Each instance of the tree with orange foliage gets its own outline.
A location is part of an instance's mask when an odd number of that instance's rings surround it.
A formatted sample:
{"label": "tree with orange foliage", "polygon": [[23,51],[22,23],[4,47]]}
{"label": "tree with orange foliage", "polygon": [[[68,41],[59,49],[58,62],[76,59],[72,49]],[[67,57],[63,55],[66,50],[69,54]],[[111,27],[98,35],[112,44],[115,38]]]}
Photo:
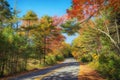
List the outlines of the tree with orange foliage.
{"label": "tree with orange foliage", "polygon": [[[86,22],[87,21],[92,17],[94,17],[94,20],[91,20],[93,24],[94,25],[91,25],[87,23],[86,23],[87,25],[92,27],[94,30],[98,31],[103,34],[107,37],[108,37],[112,44],[114,44],[114,45],[119,52],[120,52],[120,26],[119,28],[120,20],[120,9],[119,4],[120,6],[120,0],[74,0],[72,1],[72,5],[71,9],[68,9],[67,12],[70,18],[77,18],[80,23]],[[115,39],[113,36],[113,35],[117,37]],[[113,29],[111,29],[112,27]],[[112,30],[114,29],[114,31]]]}
{"label": "tree with orange foliage", "polygon": [[110,8],[109,7],[113,8],[114,11],[118,13],[120,13],[120,6],[119,8],[120,4],[120,0],[72,0],[72,4],[71,8],[67,10],[67,12],[70,18],[76,17],[77,19],[83,22],[91,18],[91,17],[96,15],[99,14],[99,10],[106,9]]}
{"label": "tree with orange foliage", "polygon": [[[61,45],[65,38],[61,33],[61,31],[62,29],[57,25],[61,24],[61,23],[63,19],[59,18],[61,19],[57,18],[59,17],[55,18],[48,16],[42,16],[44,17],[40,18],[39,23],[37,26],[37,27],[32,30],[32,36],[34,37],[34,41],[36,46],[37,52],[38,54],[43,55],[44,59],[44,63],[46,63],[46,55],[47,55],[53,51],[57,49],[59,49],[57,48]],[[57,22],[55,21],[58,20]],[[40,54],[41,53],[43,54]]]}

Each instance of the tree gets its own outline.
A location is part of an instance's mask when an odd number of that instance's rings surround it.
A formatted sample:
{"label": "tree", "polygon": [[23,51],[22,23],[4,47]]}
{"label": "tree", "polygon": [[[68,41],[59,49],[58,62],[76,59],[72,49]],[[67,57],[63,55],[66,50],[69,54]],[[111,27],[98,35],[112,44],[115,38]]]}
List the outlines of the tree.
{"label": "tree", "polygon": [[76,21],[78,20],[72,19],[74,20],[69,20],[62,24],[61,25],[62,29],[63,27],[63,33],[67,33],[69,35],[74,35],[76,32],[77,34],[80,28],[80,24]]}
{"label": "tree", "polygon": [[[51,52],[58,47],[63,40],[64,40],[64,36],[61,35],[61,28],[59,28],[56,24],[56,26],[53,24],[54,22],[52,17],[48,16],[44,16],[38,21],[40,21],[38,25],[32,32],[34,35],[35,39],[33,40],[35,40],[36,48],[38,48],[39,51],[40,49],[42,54],[43,52],[44,59],[44,63],[45,61],[45,55],[46,55]],[[40,54],[40,51],[39,52]]]}
{"label": "tree", "polygon": [[22,24],[21,28],[25,30],[26,32],[26,36],[29,36],[29,31],[34,28],[37,23],[36,22],[38,21],[38,17],[37,16],[35,12],[34,14],[34,12],[30,10],[30,11],[27,12],[26,15],[23,16],[22,20]]}
{"label": "tree", "polygon": [[22,20],[22,24],[20,28],[21,29],[20,33],[25,31],[25,32],[26,40],[27,38],[29,45],[31,40],[30,37],[31,37],[30,34],[30,30],[34,29],[36,26],[38,21],[38,17],[37,16],[35,12],[34,14],[34,12],[30,10],[31,11],[29,11],[23,16]]}
{"label": "tree", "polygon": [[4,26],[3,25],[3,22],[5,22],[9,19],[12,18],[12,14],[10,6],[6,0],[0,0],[0,25]]}
{"label": "tree", "polygon": [[[0,45],[4,45],[0,47],[0,76],[2,76],[6,74],[12,74],[26,69],[26,64],[25,60],[26,62],[26,57],[27,57],[30,55],[26,53],[28,52],[27,50],[27,46],[26,48],[27,41],[23,38],[25,37],[19,36],[16,32],[15,34],[14,28],[13,30],[11,26],[8,26],[4,28],[3,29],[0,33]],[[4,72],[6,71],[7,73]]]}
{"label": "tree", "polygon": [[[120,52],[120,48],[119,44],[120,38],[119,32],[120,34],[119,28],[120,30],[119,25],[119,17],[120,11],[119,13],[120,8],[119,7],[120,1],[118,0],[113,0],[115,1],[111,0],[107,1],[108,0],[83,0],[81,1],[77,0],[73,0],[73,2],[72,9],[68,10],[68,13],[69,17],[76,17],[80,23],[83,22],[87,21],[92,17],[94,17],[94,20],[90,20],[92,21],[92,24],[91,25],[87,23],[85,23],[89,25],[87,26],[90,26],[97,31],[98,31],[103,34],[107,36],[106,37],[110,38],[109,39],[119,52]],[[118,35],[116,36],[117,40],[113,37],[111,26],[115,26],[113,27],[115,31],[113,32],[117,34],[113,34],[115,35],[113,36]],[[114,13],[111,12],[114,11]],[[84,20],[81,19],[85,18],[84,19]]]}
{"label": "tree", "polygon": [[86,21],[92,17],[98,14],[99,14],[99,10],[108,9],[109,7],[113,8],[114,12],[120,13],[119,9],[120,9],[119,7],[120,3],[120,1],[118,0],[72,0],[72,4],[71,8],[67,10],[67,12],[69,16],[69,17],[73,18],[74,17],[79,18],[77,19],[81,21],[79,22],[83,22]]}
{"label": "tree", "polygon": [[[111,23],[111,19],[112,15],[111,17],[111,11],[107,10],[103,12],[101,12],[101,14],[102,18],[96,18],[95,22],[93,22],[93,27],[94,25],[93,29],[98,31],[103,34],[107,37],[108,37],[111,42],[116,48],[118,51],[119,54],[120,50],[120,44],[119,46],[120,42],[120,36],[119,32],[120,34],[119,28],[120,30],[120,25],[117,24],[117,22],[116,17],[113,21],[113,23]],[[107,15],[106,13],[107,11]]]}
{"label": "tree", "polygon": [[19,23],[20,19],[18,15],[20,12],[21,11],[17,9],[17,0],[15,0],[14,5],[14,7],[12,11],[12,19],[9,21],[11,25],[14,29],[18,30],[19,26]]}
{"label": "tree", "polygon": [[37,14],[30,10],[26,13],[27,14],[23,16],[22,21],[23,19],[23,24],[22,25],[26,27],[34,25],[38,19],[37,15],[35,15]]}
{"label": "tree", "polygon": [[87,54],[95,53],[99,53],[101,49],[101,44],[99,35],[100,36],[102,35],[97,31],[94,30],[90,27],[85,24],[83,24],[81,25],[85,27],[82,27],[79,31],[79,36],[73,40],[72,45],[72,53],[75,57],[76,58],[78,59]]}

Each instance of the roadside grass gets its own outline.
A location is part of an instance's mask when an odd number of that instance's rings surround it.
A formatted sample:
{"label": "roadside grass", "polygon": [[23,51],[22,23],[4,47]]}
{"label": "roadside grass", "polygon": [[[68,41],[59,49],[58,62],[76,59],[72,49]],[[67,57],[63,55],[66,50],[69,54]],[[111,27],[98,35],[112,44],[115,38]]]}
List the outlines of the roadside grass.
{"label": "roadside grass", "polygon": [[36,69],[40,69],[43,68],[43,65],[41,65],[39,60],[35,59],[30,59],[28,61],[27,68],[28,72],[30,70]]}

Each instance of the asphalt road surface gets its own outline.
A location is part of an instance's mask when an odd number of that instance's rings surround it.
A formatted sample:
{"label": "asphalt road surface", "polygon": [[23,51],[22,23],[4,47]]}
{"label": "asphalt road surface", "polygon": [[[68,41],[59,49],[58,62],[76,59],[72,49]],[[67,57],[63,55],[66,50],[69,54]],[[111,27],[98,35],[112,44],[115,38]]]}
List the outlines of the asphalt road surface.
{"label": "asphalt road surface", "polygon": [[56,66],[52,66],[50,67],[45,69],[39,70],[35,72],[30,73],[20,76],[9,79],[10,80],[78,80],[78,74],[80,70],[79,71],[80,66],[79,68],[80,65],[76,60],[72,58],[69,58],[67,59],[60,64],[54,65]]}

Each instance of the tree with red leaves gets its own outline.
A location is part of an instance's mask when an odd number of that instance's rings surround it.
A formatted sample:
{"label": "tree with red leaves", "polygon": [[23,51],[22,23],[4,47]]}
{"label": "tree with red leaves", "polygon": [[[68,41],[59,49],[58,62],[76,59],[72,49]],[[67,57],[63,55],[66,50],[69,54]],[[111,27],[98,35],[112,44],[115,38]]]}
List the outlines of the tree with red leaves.
{"label": "tree with red leaves", "polygon": [[[120,21],[120,0],[72,0],[72,7],[69,9],[67,11],[69,18],[77,18],[80,23],[86,22],[86,21],[90,22],[88,20],[92,17],[94,17],[94,20],[90,20],[92,21],[92,25],[88,23],[84,23],[87,24],[87,26],[91,26],[93,30],[95,30],[105,35],[110,40],[113,45],[114,43],[114,45],[119,52],[120,52],[120,27],[119,29]],[[113,35],[116,36],[117,40],[115,39],[114,39]],[[112,30],[115,29],[115,31]],[[113,29],[110,28],[112,27]]]}
{"label": "tree with red leaves", "polygon": [[[61,33],[62,27],[61,29],[59,25],[63,22],[64,18],[63,17],[59,17],[55,16],[57,17],[43,16],[44,17],[40,18],[38,26],[32,31],[32,35],[33,33],[32,37],[34,34],[35,39],[34,40],[36,41],[34,41],[36,45],[36,49],[37,48],[39,52],[37,53],[41,52],[39,51],[40,49],[43,54],[44,58],[44,63],[45,61],[45,56],[55,50],[58,49],[59,46],[61,45],[65,38]],[[42,51],[41,49],[42,47]]]}
{"label": "tree with red leaves", "polygon": [[84,20],[88,19],[87,20],[93,16],[94,16],[99,13],[99,10],[104,9],[108,9],[109,7],[113,8],[114,11],[118,13],[120,13],[120,6],[119,8],[120,4],[120,0],[72,0],[72,4],[71,8],[67,10],[67,12],[70,18],[76,17],[77,19],[81,21],[81,20],[86,19]]}

